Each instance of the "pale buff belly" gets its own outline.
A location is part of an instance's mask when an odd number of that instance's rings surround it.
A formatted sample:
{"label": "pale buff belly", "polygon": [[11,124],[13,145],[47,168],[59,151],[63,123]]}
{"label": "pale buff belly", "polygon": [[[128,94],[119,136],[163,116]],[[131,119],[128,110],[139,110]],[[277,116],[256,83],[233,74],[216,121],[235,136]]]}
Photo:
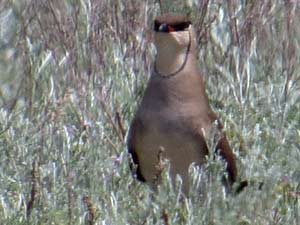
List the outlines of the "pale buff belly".
{"label": "pale buff belly", "polygon": [[191,164],[202,165],[205,161],[205,156],[207,152],[205,143],[201,136],[190,136],[176,131],[172,132],[163,132],[156,129],[151,129],[139,139],[136,148],[141,173],[147,182],[152,185],[157,179],[161,172],[159,166],[161,159],[169,161],[170,165],[170,174],[173,182],[177,174],[181,176],[183,183],[183,192],[187,194],[188,192],[188,186],[189,180],[188,175],[188,171]]}

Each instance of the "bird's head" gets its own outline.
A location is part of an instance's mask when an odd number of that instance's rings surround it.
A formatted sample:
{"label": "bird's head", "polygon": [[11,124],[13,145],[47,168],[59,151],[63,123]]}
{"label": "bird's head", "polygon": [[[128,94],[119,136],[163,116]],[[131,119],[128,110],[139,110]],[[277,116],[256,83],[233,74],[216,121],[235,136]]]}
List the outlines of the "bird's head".
{"label": "bird's head", "polygon": [[166,14],[156,17],[154,24],[154,32],[155,30],[154,39],[154,43],[156,47],[158,54],[160,50],[167,51],[171,54],[177,54],[175,53],[185,52],[186,48],[190,45],[190,49],[192,50],[195,48],[196,42],[195,34],[191,22],[186,16],[178,14]]}

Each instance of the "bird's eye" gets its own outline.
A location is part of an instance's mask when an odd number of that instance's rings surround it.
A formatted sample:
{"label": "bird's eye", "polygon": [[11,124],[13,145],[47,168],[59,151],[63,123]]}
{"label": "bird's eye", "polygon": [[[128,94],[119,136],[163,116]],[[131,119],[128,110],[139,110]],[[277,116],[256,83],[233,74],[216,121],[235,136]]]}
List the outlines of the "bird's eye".
{"label": "bird's eye", "polygon": [[181,23],[177,25],[176,26],[175,30],[178,31],[183,31],[187,30],[191,23],[189,22],[183,22],[185,23]]}

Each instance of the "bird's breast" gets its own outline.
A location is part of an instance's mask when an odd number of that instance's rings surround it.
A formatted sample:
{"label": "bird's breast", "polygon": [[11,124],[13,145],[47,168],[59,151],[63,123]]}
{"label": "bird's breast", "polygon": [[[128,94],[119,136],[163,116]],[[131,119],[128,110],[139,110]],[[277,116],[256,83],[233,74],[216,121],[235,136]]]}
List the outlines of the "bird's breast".
{"label": "bird's breast", "polygon": [[177,174],[181,176],[186,186],[188,183],[188,169],[191,164],[201,165],[204,163],[207,150],[205,140],[197,129],[191,129],[185,126],[185,122],[180,120],[179,118],[173,117],[172,119],[162,116],[158,113],[152,113],[149,119],[143,121],[144,128],[136,145],[136,149],[139,161],[141,172],[146,180],[151,183],[157,177],[159,165],[161,158],[170,162],[170,172],[174,179]]}

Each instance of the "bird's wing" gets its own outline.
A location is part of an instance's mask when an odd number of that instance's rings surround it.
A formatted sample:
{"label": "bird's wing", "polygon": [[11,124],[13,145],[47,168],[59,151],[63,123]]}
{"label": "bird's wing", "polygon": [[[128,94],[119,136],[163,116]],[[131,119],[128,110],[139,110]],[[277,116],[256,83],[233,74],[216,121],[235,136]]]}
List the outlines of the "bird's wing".
{"label": "bird's wing", "polygon": [[208,129],[204,129],[202,132],[207,141],[209,140],[213,140],[215,147],[214,155],[215,154],[219,154],[226,163],[226,169],[228,174],[229,184],[233,184],[236,180],[237,176],[237,171],[235,157],[224,132],[222,123],[220,122],[216,115],[212,110],[208,114],[208,119],[209,117],[210,124],[206,124],[205,128],[206,127],[210,127]]}
{"label": "bird's wing", "polygon": [[131,124],[129,131],[127,142],[127,145],[128,151],[131,156],[132,160],[130,160],[130,168],[136,178],[141,181],[144,182],[146,181],[142,174],[140,169],[138,156],[136,152],[136,144],[138,136],[138,133],[139,131],[140,133],[142,124],[137,121],[137,119],[134,119]]}

